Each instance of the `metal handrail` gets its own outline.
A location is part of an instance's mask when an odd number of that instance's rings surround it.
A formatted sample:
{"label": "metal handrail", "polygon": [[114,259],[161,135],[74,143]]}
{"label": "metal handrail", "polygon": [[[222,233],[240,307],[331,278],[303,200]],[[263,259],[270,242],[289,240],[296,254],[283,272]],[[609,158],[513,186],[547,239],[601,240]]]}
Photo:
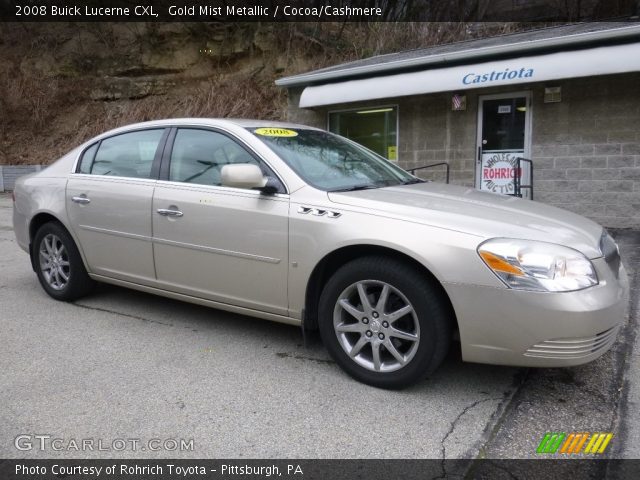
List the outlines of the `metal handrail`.
{"label": "metal handrail", "polygon": [[445,165],[446,175],[446,181],[447,185],[449,183],[450,175],[450,166],[448,162],[440,162],[438,163],[430,164],[419,167],[408,169],[406,170],[413,175],[415,171],[434,167]]}
{"label": "metal handrail", "polygon": [[[516,196],[522,198],[522,189],[526,189],[530,190],[530,199],[533,200],[534,199],[533,178],[534,169],[532,160],[521,157],[516,157],[516,164],[513,168],[514,172],[514,191],[513,196]],[[529,171],[530,183],[522,186],[520,175],[522,171],[522,162],[525,162],[529,164]]]}

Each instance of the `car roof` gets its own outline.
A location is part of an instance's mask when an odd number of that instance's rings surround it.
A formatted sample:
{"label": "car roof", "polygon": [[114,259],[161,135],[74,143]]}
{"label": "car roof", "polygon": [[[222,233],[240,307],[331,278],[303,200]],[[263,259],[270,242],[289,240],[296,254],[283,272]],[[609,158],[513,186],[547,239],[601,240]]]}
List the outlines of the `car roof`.
{"label": "car roof", "polygon": [[268,120],[248,119],[212,118],[176,118],[172,119],[163,119],[143,122],[126,125],[100,134],[99,137],[107,136],[132,130],[149,127],[176,126],[192,126],[194,125],[227,127],[232,126],[237,126],[245,128],[274,127],[284,128],[307,129],[320,130],[316,128],[304,125],[286,122]]}

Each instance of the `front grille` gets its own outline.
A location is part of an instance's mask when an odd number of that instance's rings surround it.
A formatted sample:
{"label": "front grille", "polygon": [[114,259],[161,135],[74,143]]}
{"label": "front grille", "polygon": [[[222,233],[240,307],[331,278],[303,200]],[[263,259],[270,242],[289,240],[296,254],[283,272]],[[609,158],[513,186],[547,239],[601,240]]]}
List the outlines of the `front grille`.
{"label": "front grille", "polygon": [[524,353],[524,356],[531,357],[558,359],[577,359],[585,357],[604,350],[608,349],[616,339],[619,327],[615,326],[596,335],[591,337],[556,339],[547,340],[531,347]]}

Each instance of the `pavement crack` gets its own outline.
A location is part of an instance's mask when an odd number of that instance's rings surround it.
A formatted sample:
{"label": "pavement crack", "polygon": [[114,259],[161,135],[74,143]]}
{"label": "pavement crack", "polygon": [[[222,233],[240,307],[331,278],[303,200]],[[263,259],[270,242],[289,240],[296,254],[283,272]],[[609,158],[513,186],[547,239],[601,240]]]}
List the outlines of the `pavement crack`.
{"label": "pavement crack", "polygon": [[89,310],[97,311],[139,320],[146,322],[172,327],[175,326],[171,323],[168,323],[155,320],[140,316],[104,308],[80,304],[75,302],[71,302],[71,304],[77,307]]}
{"label": "pavement crack", "polygon": [[447,478],[446,463],[446,443],[448,439],[453,432],[464,415],[477,406],[483,403],[490,401],[503,401],[505,397],[493,398],[487,398],[475,401],[465,407],[456,417],[451,423],[450,428],[441,441],[441,455],[442,453],[441,464],[442,476],[436,478]]}

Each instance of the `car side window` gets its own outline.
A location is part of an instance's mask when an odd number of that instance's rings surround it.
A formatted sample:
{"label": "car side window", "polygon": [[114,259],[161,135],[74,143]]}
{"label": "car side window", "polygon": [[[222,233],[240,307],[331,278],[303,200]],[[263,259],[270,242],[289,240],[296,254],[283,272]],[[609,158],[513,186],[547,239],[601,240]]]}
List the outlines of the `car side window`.
{"label": "car side window", "polygon": [[90,173],[91,166],[93,162],[99,143],[96,143],[91,146],[84,152],[80,161],[78,169],[78,173],[83,173],[87,174]]}
{"label": "car side window", "polygon": [[265,174],[268,174],[263,165],[241,146],[226,135],[213,131],[194,129],[179,129],[176,135],[171,155],[169,174],[169,180],[173,181],[217,186],[221,186],[221,170],[224,165],[232,164],[247,163],[259,166]]}
{"label": "car side window", "polygon": [[[80,164],[79,173],[98,175],[131,177],[136,178],[150,178],[153,161],[163,133],[164,129],[152,129],[121,134],[104,140],[85,151]],[[93,155],[92,150],[96,147],[98,152]]]}

